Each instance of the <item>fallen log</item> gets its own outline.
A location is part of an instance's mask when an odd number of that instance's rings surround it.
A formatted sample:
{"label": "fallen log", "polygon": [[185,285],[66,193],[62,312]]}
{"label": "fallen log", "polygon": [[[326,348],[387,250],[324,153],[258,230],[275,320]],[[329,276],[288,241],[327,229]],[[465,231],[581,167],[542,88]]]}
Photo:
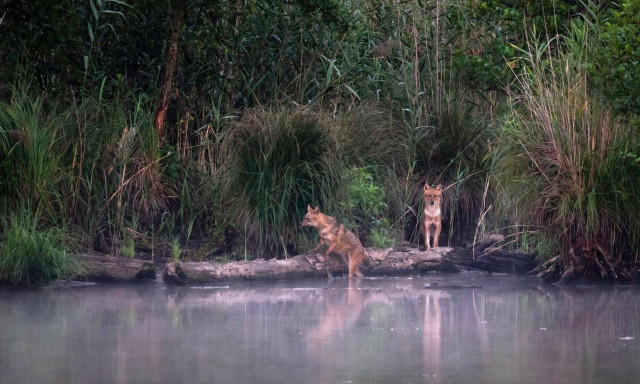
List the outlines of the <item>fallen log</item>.
{"label": "fallen log", "polygon": [[[349,268],[343,263],[338,263],[338,259],[333,257],[328,260],[322,253],[298,255],[287,259],[259,260],[223,263],[215,262],[171,262],[166,264],[163,273],[163,281],[167,284],[179,285],[210,284],[222,282],[242,280],[267,280],[318,277],[325,277],[335,274],[346,274]],[[402,275],[439,270],[443,265],[443,255],[450,252],[453,248],[442,247],[423,251],[414,248],[404,251],[394,251],[390,248],[386,249],[367,248],[370,259],[369,269],[362,268],[365,275],[369,276],[390,275]]]}
{"label": "fallen log", "polygon": [[104,255],[78,255],[78,258],[84,267],[84,271],[83,275],[77,278],[87,281],[125,281],[129,282],[156,278],[156,270],[155,263],[151,261],[115,257],[111,257]]}
{"label": "fallen log", "polygon": [[[461,248],[439,247],[424,251],[408,246],[399,250],[372,248],[367,249],[370,259],[370,265],[361,269],[366,276],[394,276],[424,273],[432,271],[455,272],[464,269],[509,273],[527,273],[536,266],[535,254],[511,252],[493,247],[500,239],[496,237],[476,244],[475,251],[471,248]],[[331,257],[329,261],[322,253],[300,255],[286,259],[242,261],[224,263],[216,262],[169,262],[163,267],[162,279],[167,284],[174,285],[187,284],[191,285],[204,284],[212,284],[231,281],[277,280],[332,276],[346,274],[349,268],[337,257]],[[78,256],[85,266],[85,272],[81,279],[87,281],[137,281],[156,278],[156,265],[151,261],[92,255]]]}

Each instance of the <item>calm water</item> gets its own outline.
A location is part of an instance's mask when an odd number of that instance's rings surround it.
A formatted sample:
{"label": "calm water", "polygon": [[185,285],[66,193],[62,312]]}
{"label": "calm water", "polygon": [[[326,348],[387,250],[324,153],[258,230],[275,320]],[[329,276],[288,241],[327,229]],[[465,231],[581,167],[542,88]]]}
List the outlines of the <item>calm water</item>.
{"label": "calm water", "polygon": [[160,282],[142,285],[102,285],[45,289],[40,291],[0,291],[0,383],[520,383],[638,383],[640,378],[640,287],[583,286],[564,288],[545,285],[531,277],[475,274],[458,274],[395,278],[362,279],[350,284],[346,279],[231,284],[227,286],[166,288]]}

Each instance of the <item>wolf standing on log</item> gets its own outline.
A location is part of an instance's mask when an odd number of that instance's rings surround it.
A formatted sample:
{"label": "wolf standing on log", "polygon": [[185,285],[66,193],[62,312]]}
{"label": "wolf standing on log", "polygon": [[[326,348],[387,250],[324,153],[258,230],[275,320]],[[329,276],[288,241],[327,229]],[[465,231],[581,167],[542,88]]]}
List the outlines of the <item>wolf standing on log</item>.
{"label": "wolf standing on log", "polygon": [[423,217],[420,223],[420,231],[424,238],[424,242],[426,250],[430,249],[429,240],[432,234],[431,230],[435,230],[433,237],[433,247],[438,247],[438,241],[441,230],[441,209],[442,187],[440,183],[434,188],[430,187],[428,181],[425,181],[423,193],[424,199],[424,206]]}
{"label": "wolf standing on log", "polygon": [[331,252],[339,253],[349,270],[349,279],[355,275],[359,277],[364,275],[358,270],[361,264],[369,265],[369,258],[366,251],[357,237],[342,224],[338,223],[335,218],[321,213],[318,207],[312,208],[308,204],[308,211],[301,223],[304,226],[312,226],[316,228],[320,237],[320,241],[312,252],[317,252],[323,244],[329,245],[324,255],[327,257],[327,264],[329,264],[329,256]]}

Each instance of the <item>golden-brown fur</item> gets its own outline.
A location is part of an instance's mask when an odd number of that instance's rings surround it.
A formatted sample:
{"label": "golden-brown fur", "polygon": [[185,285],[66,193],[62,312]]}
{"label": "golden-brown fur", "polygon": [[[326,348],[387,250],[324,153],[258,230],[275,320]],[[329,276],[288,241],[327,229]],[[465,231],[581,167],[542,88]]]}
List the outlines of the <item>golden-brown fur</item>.
{"label": "golden-brown fur", "polygon": [[316,228],[320,237],[320,241],[312,252],[317,252],[324,244],[328,246],[325,255],[329,261],[329,255],[333,252],[339,254],[348,267],[350,278],[354,276],[363,276],[359,269],[361,264],[369,265],[369,259],[366,251],[357,237],[342,224],[338,223],[335,218],[321,213],[318,207],[312,208],[308,205],[308,211],[301,223],[304,226],[312,226]]}
{"label": "golden-brown fur", "polygon": [[429,240],[432,234],[432,230],[434,230],[433,237],[433,247],[438,247],[438,241],[441,230],[441,210],[442,188],[440,183],[434,188],[430,188],[428,181],[424,185],[423,195],[424,197],[424,206],[423,217],[420,223],[420,231],[424,238],[424,242],[426,250],[430,249]]}

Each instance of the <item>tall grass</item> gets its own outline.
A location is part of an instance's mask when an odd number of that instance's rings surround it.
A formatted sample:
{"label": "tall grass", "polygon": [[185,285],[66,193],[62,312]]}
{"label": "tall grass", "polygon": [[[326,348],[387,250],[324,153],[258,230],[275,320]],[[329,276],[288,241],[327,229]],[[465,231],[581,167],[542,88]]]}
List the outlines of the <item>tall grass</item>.
{"label": "tall grass", "polygon": [[56,188],[61,176],[61,154],[57,147],[62,131],[56,102],[45,106],[41,98],[33,98],[22,92],[16,92],[14,99],[9,103],[4,102],[0,103],[0,160],[2,166],[0,172],[0,189],[5,207],[9,210],[18,209],[18,203],[33,207],[39,206],[46,213],[53,214],[60,208],[57,204],[60,200]]}
{"label": "tall grass", "polygon": [[47,94],[37,97],[31,96],[31,91],[16,89],[11,100],[0,104],[0,175],[2,179],[0,186],[3,211],[10,212],[23,206],[39,207],[38,216],[46,222],[68,228],[77,243],[84,244],[85,249],[119,253],[126,233],[145,231],[161,213],[168,210],[171,197],[176,195],[174,185],[181,182],[175,168],[175,152],[158,146],[152,124],[153,116],[153,105],[146,97],[128,95],[107,101],[87,95],[76,101],[75,95],[71,100],[52,101]]}
{"label": "tall grass", "polygon": [[0,282],[6,282],[14,286],[35,287],[41,286],[55,279],[81,276],[83,272],[83,267],[68,251],[68,246],[65,242],[66,236],[63,229],[59,229],[54,227],[41,229],[38,224],[38,217],[29,209],[23,208],[12,213],[1,225],[6,229],[0,240]]}
{"label": "tall grass", "polygon": [[514,96],[511,114],[502,127],[499,143],[501,149],[500,178],[516,203],[522,220],[546,242],[556,244],[560,256],[557,267],[548,271],[551,278],[580,276],[617,278],[628,276],[627,263],[635,261],[633,254],[640,246],[638,235],[639,221],[635,214],[640,207],[640,199],[637,192],[640,187],[640,172],[635,161],[638,152],[637,131],[629,124],[613,116],[610,105],[592,85],[587,70],[591,58],[592,43],[598,40],[591,25],[587,20],[574,21],[570,34],[552,39],[542,44],[532,44],[525,50],[516,75],[519,94]]}

